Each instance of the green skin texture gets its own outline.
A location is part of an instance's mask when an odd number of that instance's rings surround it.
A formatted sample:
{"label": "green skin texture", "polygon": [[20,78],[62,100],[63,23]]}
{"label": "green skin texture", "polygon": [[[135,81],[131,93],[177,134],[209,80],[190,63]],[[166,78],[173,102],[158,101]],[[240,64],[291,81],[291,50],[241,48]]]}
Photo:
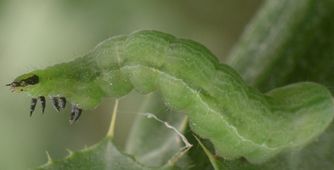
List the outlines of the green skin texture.
{"label": "green skin texture", "polygon": [[63,96],[73,103],[86,110],[96,108],[103,98],[109,96],[118,98],[127,94],[134,89],[140,93],[145,94],[155,91],[159,91],[170,108],[184,112],[188,115],[193,132],[204,138],[208,139],[213,143],[218,155],[226,159],[235,159],[243,157],[252,163],[262,163],[280,152],[300,148],[306,145],[323,132],[333,119],[334,111],[332,96],[326,88],[318,84],[309,82],[298,83],[276,89],[264,94],[246,84],[234,70],[225,64],[220,64],[218,60],[210,51],[200,44],[190,40],[180,39],[165,33],[154,31],[139,31],[131,34],[113,37],[102,42],[86,55],[73,61],[52,66],[42,70],[37,70],[19,77],[15,80],[17,81],[35,74],[41,79],[38,84],[24,87],[23,90],[32,96]]}

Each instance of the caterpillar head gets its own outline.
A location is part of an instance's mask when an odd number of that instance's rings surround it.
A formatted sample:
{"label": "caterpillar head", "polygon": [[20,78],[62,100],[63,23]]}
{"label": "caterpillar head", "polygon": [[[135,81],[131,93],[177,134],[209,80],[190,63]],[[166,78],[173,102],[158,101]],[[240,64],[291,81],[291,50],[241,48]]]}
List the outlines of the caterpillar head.
{"label": "caterpillar head", "polygon": [[[11,88],[12,92],[20,93],[23,92],[27,94],[32,97],[30,109],[30,116],[34,112],[37,102],[40,102],[42,106],[42,112],[44,113],[46,102],[46,97],[49,97],[54,108],[58,111],[65,109],[67,102],[72,102],[72,107],[70,117],[70,123],[74,123],[80,116],[83,109],[93,108],[99,102],[100,98],[99,96],[92,96],[100,93],[95,92],[93,87],[97,87],[94,81],[88,82],[80,80],[77,76],[81,76],[76,72],[72,73],[70,69],[65,69],[65,67],[60,65],[55,67],[51,67],[43,70],[36,70],[32,72],[24,74],[15,78],[13,82],[6,85]],[[67,72],[67,74],[63,74],[63,71]]]}
{"label": "caterpillar head", "polygon": [[39,82],[39,76],[36,76],[38,75],[31,73],[27,73],[29,74],[25,74],[18,77],[11,83],[10,83],[5,86],[10,86],[10,87],[13,92],[17,92],[28,91],[30,89],[36,87]]}

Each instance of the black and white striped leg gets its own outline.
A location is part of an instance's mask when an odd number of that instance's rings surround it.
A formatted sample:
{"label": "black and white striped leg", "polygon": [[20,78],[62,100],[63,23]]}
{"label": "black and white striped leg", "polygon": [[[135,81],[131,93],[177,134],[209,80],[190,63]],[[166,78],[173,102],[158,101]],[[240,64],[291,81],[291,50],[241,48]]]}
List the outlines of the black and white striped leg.
{"label": "black and white striped leg", "polygon": [[42,110],[43,115],[45,110],[46,104],[46,100],[44,96],[40,96],[39,99],[39,101],[41,102]]}
{"label": "black and white striped leg", "polygon": [[36,98],[32,98],[30,108],[30,117],[31,117],[35,109],[37,103],[37,99]]}
{"label": "black and white striped leg", "polygon": [[81,115],[82,111],[83,110],[79,108],[75,105],[73,105],[71,110],[70,121],[69,119],[70,123],[71,124],[72,124],[76,122],[79,118]]}
{"label": "black and white striped leg", "polygon": [[57,112],[61,111],[60,110],[59,102],[59,98],[57,97],[52,97],[51,100],[52,100],[52,104]]}
{"label": "black and white striped leg", "polygon": [[62,110],[65,109],[66,105],[66,98],[64,97],[59,97],[59,105]]}

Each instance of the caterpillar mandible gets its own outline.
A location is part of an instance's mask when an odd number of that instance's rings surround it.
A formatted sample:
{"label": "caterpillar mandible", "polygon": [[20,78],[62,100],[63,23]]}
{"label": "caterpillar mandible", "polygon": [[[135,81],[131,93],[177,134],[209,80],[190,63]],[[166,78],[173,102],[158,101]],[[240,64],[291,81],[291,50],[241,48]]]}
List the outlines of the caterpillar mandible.
{"label": "caterpillar mandible", "polygon": [[84,110],[96,108],[103,98],[109,96],[118,98],[125,95],[134,89],[140,93],[145,94],[154,91],[159,91],[162,95],[166,104],[173,109],[185,112],[189,118],[192,131],[202,137],[211,140],[218,154],[226,159],[234,159],[242,157],[253,163],[260,163],[283,151],[304,146],[322,133],[332,120],[334,113],[334,108],[331,94],[324,86],[310,82],[298,83],[275,89],[264,94],[246,84],[238,74],[227,65],[219,63],[218,59],[205,47],[191,40],[181,39],[165,33],[154,31],[140,31],[127,35],[123,35],[110,38],[102,42],[84,56],[73,61],[52,66],[42,70],[36,70],[20,76],[8,85],[16,92],[24,91],[34,98],[31,107],[31,113],[33,112],[38,98],[45,108],[45,96],[50,96],[53,104],[57,110],[64,109],[67,100],[73,104],[70,122],[76,121]]}

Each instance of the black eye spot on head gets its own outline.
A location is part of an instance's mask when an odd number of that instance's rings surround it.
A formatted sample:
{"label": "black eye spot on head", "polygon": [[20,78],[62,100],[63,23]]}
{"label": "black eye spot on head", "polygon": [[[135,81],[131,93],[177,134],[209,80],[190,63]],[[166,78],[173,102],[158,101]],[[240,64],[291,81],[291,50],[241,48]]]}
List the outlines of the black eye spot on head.
{"label": "black eye spot on head", "polygon": [[39,77],[36,75],[34,75],[30,77],[21,81],[24,82],[21,84],[33,85],[38,83],[39,81]]}
{"label": "black eye spot on head", "polygon": [[7,84],[6,85],[6,86],[10,86],[12,88],[20,87],[24,87],[30,85],[34,85],[38,83],[39,83],[39,78],[38,76],[33,74],[33,75],[27,78],[19,80],[15,80],[14,82]]}

